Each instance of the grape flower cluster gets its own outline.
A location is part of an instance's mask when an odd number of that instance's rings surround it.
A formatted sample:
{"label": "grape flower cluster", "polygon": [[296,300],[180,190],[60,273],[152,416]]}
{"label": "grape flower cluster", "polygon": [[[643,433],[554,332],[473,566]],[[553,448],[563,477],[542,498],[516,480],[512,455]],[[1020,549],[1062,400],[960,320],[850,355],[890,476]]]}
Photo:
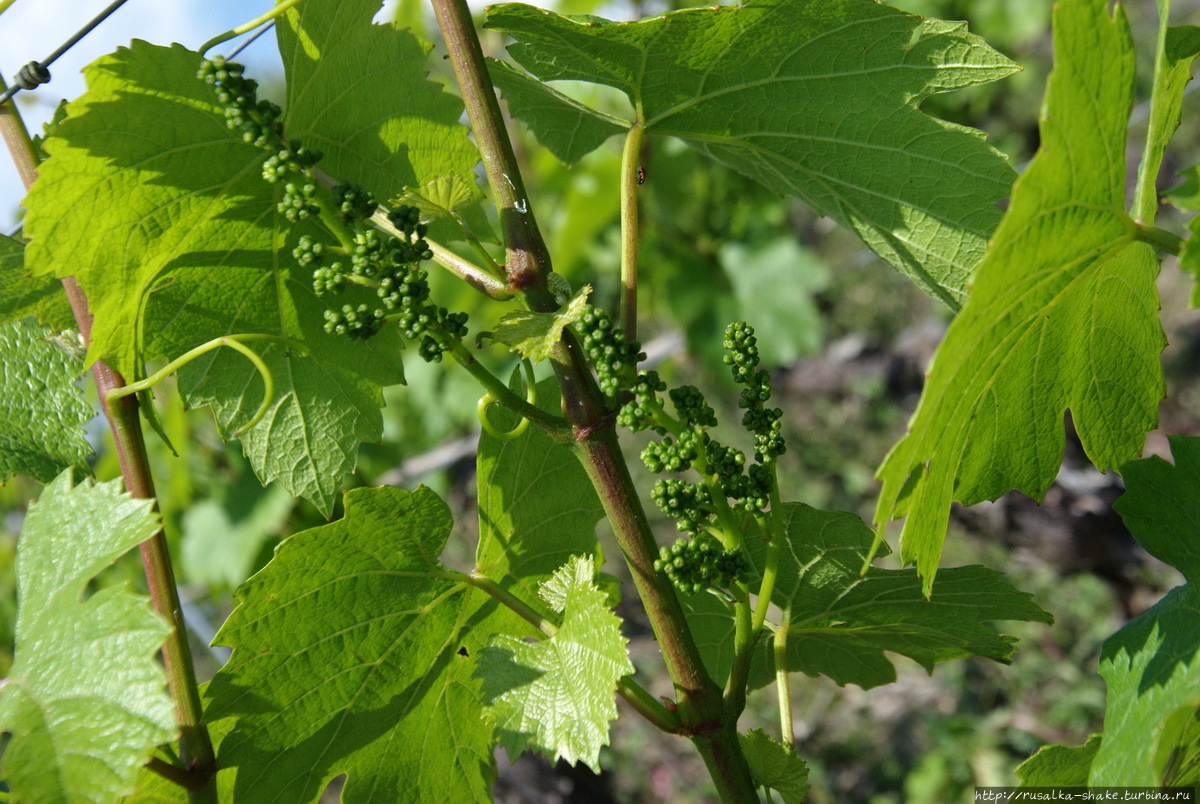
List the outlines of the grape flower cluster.
{"label": "grape flower cluster", "polygon": [[[277,211],[292,223],[319,216],[339,242],[331,246],[308,234],[300,237],[291,253],[301,268],[311,269],[313,292],[322,298],[339,294],[351,285],[374,290],[377,302],[330,306],[324,313],[326,332],[364,340],[376,334],[386,321],[396,321],[404,337],[419,341],[419,356],[430,361],[441,360],[445,338],[462,338],[467,332],[465,313],[452,313],[429,302],[429,284],[420,262],[433,257],[416,207],[398,207],[387,216],[401,237],[389,237],[369,223],[378,205],[367,191],[350,183],[333,186],[331,203],[318,196],[318,183],[312,170],[322,154],[284,137],[279,106],[257,98],[257,82],[244,76],[244,66],[218,57],[202,63],[198,77],[215,86],[228,128],[241,134],[243,140],[270,153],[262,167],[263,180],[283,187]],[[321,217],[323,202],[330,214]]]}
{"label": "grape flower cluster", "polygon": [[654,563],[655,569],[666,574],[678,589],[685,592],[699,593],[709,588],[727,587],[744,577],[750,568],[744,552],[727,550],[710,534],[705,533],[690,539],[679,539],[670,547],[661,547],[659,557]]}

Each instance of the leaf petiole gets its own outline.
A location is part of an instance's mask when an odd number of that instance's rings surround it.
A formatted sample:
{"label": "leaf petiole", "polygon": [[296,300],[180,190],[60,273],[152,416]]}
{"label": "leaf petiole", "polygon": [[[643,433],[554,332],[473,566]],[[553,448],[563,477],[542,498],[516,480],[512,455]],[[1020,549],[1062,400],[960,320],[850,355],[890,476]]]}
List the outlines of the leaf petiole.
{"label": "leaf petiole", "polygon": [[789,669],[787,662],[787,636],[790,625],[790,607],[783,609],[780,626],[775,630],[773,648],[782,742],[787,746],[794,749],[795,740],[792,714]]}
{"label": "leaf petiole", "polygon": [[206,54],[208,50],[215,46],[256,28],[274,19],[292,7],[298,4],[301,0],[282,0],[269,11],[245,23],[216,36],[204,43],[198,51],[202,54]]}
{"label": "leaf petiole", "polygon": [[1176,234],[1155,226],[1137,223],[1135,227],[1135,239],[1150,244],[1159,250],[1176,256],[1180,254],[1185,240]]}

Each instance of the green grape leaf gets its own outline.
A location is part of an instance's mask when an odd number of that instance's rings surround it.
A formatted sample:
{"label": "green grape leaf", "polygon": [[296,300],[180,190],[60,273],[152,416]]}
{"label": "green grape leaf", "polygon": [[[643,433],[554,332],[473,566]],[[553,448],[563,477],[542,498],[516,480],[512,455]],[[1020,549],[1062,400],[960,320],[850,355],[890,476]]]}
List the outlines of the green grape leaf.
{"label": "green grape leaf", "polygon": [[6,236],[0,235],[0,324],[34,315],[43,325],[55,330],[74,328],[76,323],[61,283],[51,278],[27,276],[24,263],[24,244]]}
{"label": "green grape leaf", "polygon": [[1158,204],[1157,179],[1167,145],[1180,124],[1184,91],[1187,83],[1191,81],[1191,63],[1200,52],[1200,26],[1168,26],[1169,4],[1159,0],[1160,23],[1155,84],[1153,88],[1144,157],[1139,167],[1135,201],[1134,215],[1138,220],[1153,222]]}
{"label": "green grape leaf", "polygon": [[0,692],[0,731],[12,733],[0,763],[0,773],[16,800],[34,802],[109,802],[132,789],[139,770],[158,744],[172,740],[176,730],[173,706],[165,691],[166,677],[155,656],[170,630],[153,612],[147,600],[122,587],[88,589],[98,573],[157,531],[160,525],[151,500],[134,500],[120,490],[120,481],[97,484],[87,480],[75,485],[69,469],[46,486],[38,500],[31,505],[21,533],[16,564],[19,594],[15,660]]}
{"label": "green grape leaf", "polygon": [[[89,88],[46,144],[51,153],[29,198],[27,261],[35,273],[76,272],[96,316],[89,357],[102,357],[129,378],[141,374],[141,357],[176,356],[215,337],[235,333],[264,333],[305,342],[311,356],[302,357],[277,344],[256,348],[274,376],[276,391],[265,419],[243,436],[243,446],[260,478],[280,481],[293,495],[308,497],[328,516],[347,473],[354,467],[359,442],[381,440],[381,386],[402,382],[399,335],[390,327],[365,344],[322,332],[324,304],[312,291],[310,274],[298,267],[285,246],[303,233],[321,235],[312,222],[292,226],[274,210],[278,189],[260,180],[260,166],[266,155],[228,131],[211,87],[195,78],[200,56],[177,46],[162,49],[139,41],[87,68]],[[212,406],[221,430],[232,433],[245,423],[261,403],[262,385],[255,368],[242,356],[222,348],[191,362],[180,372],[180,389],[189,406]],[[154,137],[146,137],[145,120],[155,120]]]}
{"label": "green grape leaf", "polygon": [[592,289],[590,285],[584,285],[559,311],[552,313],[541,313],[525,310],[514,311],[507,314],[492,328],[493,339],[508,346],[525,358],[533,362],[538,362],[548,359],[551,351],[561,338],[563,329],[581,318],[588,303],[587,299]]}
{"label": "green grape leaf", "polygon": [[553,636],[532,644],[515,637],[499,635],[480,654],[476,675],[481,678],[485,709],[495,721],[499,741],[512,757],[530,747],[541,751],[553,761],[561,758],[573,763],[581,760],[594,770],[599,771],[599,749],[608,742],[608,722],[616,718],[615,692],[618,680],[634,671],[620,628],[620,620],[609,608],[606,594],[594,584],[594,562],[590,556],[574,558],[545,585],[544,599],[562,614],[562,624]]}
{"label": "green grape leaf", "polygon": [[1058,745],[1044,746],[1014,770],[1023,787],[1087,787],[1090,769],[1096,753],[1101,745],[1102,737],[1098,734],[1092,734],[1083,746],[1069,747]]}
{"label": "green grape leaf", "polygon": [[[784,505],[784,534],[772,602],[791,615],[786,625],[789,670],[828,676],[840,684],[854,683],[866,689],[895,681],[895,670],[884,651],[906,655],[932,673],[935,663],[977,655],[1008,664],[1014,649],[1015,638],[997,632],[986,624],[1007,619],[1051,623],[1052,617],[1033,603],[1030,595],[1016,591],[999,572],[975,565],[944,570],[936,595],[926,600],[920,579],[914,569],[890,570],[873,567],[860,574],[872,542],[872,531],[854,514],[818,510],[802,504]],[[752,565],[760,574],[765,562],[767,546],[756,538],[747,545]]]}
{"label": "green grape leaf", "polygon": [[489,801],[494,774],[491,725],[483,718],[473,671],[475,658],[458,654],[463,634],[476,610],[466,582],[437,562],[453,523],[448,507],[424,486],[413,492],[383,486],[346,492],[344,519],[291,536],[279,546],[272,561],[237,591],[239,604],[213,642],[233,647],[232,658],[206,689],[208,720],[236,719],[217,756],[222,767],[237,767],[236,800],[310,802],[339,774],[347,774],[343,802]]}
{"label": "green grape leaf", "polygon": [[1200,586],[1200,437],[1169,436],[1169,441],[1175,464],[1156,456],[1126,464],[1122,469],[1127,489],[1113,506],[1140,544],[1152,555],[1179,570],[1191,585]]}
{"label": "green grape leaf", "polygon": [[1178,747],[1174,742],[1181,735],[1175,717],[1182,709],[1194,713],[1200,704],[1200,636],[1195,627],[1200,605],[1192,583],[1171,589],[1158,603],[1119,630],[1103,644],[1099,670],[1107,685],[1104,738],[1092,762],[1089,784],[1100,786],[1157,786],[1171,782],[1176,769],[1172,760],[1180,751],[1194,751],[1194,743]]}
{"label": "green grape leaf", "polygon": [[376,25],[371,21],[381,5],[378,0],[308,0],[285,13],[276,29],[287,80],[285,133],[326,154],[319,167],[339,180],[358,183],[378,199],[392,198],[405,190],[451,174],[461,176],[473,185],[473,170],[480,157],[461,121],[463,103],[436,83],[425,79],[430,46],[394,24]]}
{"label": "green grape leaf", "polygon": [[[1194,216],[1188,224],[1190,236],[1185,240],[1179,256],[1179,268],[1191,274],[1193,278],[1193,287],[1190,302],[1193,308],[1200,307],[1200,216]],[[1174,205],[1182,209],[1194,212],[1200,210],[1200,165],[1195,165],[1181,172],[1185,181],[1167,195]]]}
{"label": "green grape leaf", "polygon": [[1159,355],[1166,341],[1158,317],[1159,302],[1155,282],[1159,266],[1152,246],[1137,241],[1137,227],[1124,210],[1126,129],[1133,100],[1134,51],[1126,17],[1120,5],[1110,18],[1105,0],[1075,0],[1058,4],[1054,13],[1055,68],[1050,77],[1041,124],[1041,149],[1016,185],[1012,202],[976,275],[970,300],[950,327],[933,360],[927,384],[906,436],[892,449],[877,473],[884,483],[874,517],[880,532],[888,519],[907,514],[901,538],[903,561],[915,562],[929,592],[937,570],[952,500],[968,505],[998,497],[1014,488],[1040,500],[1059,472],[1064,446],[1063,416],[1068,407],[1087,455],[1100,470],[1114,468],[1141,454],[1145,434],[1156,426],[1158,404],[1165,391]]}
{"label": "green grape leaf", "polygon": [[761,729],[756,729],[738,736],[756,786],[767,787],[779,793],[784,804],[803,804],[807,797],[809,787],[807,783],[808,771],[806,764],[791,748],[771,738]]}
{"label": "green grape leaf", "polygon": [[552,152],[564,165],[572,166],[612,136],[623,133],[629,128],[629,123],[597,112],[521,72],[504,62],[489,59],[487,65],[494,84],[501,92],[516,117],[529,125],[539,143]]}
{"label": "green grape leaf", "polygon": [[82,360],[47,341],[48,331],[28,323],[18,321],[0,325],[0,397],[6,401],[0,408],[0,483],[16,474],[24,474],[46,484],[68,466],[87,467],[86,460],[93,450],[84,437],[84,427],[95,415],[77,384],[82,371]]}
{"label": "green grape leaf", "polygon": [[1190,721],[1200,703],[1200,637],[1193,626],[1200,603],[1195,591],[1200,565],[1199,539],[1196,524],[1200,519],[1200,495],[1195,488],[1200,467],[1200,438],[1173,436],[1170,440],[1174,466],[1157,457],[1130,462],[1121,469],[1128,489],[1113,505],[1145,550],[1180,570],[1189,582],[1173,590],[1146,612],[1123,627],[1105,642],[1099,669],[1108,686],[1104,739],[1092,765],[1091,784],[1159,785],[1171,781],[1178,769],[1178,755],[1195,751],[1197,735]]}
{"label": "green grape leaf", "polygon": [[[481,434],[477,452],[478,521],[479,535],[475,569],[531,605],[538,603],[540,586],[574,556],[587,555],[602,560],[595,528],[604,511],[583,468],[570,448],[558,443],[538,427],[530,425],[519,438],[500,440],[484,430]],[[507,609],[491,605],[492,617],[475,625],[472,646],[483,647],[494,633],[503,633],[512,636],[540,636],[539,632]],[[561,410],[556,380],[548,378],[537,385],[538,407],[555,414]],[[512,429],[519,419],[500,405],[493,405],[488,414],[500,428]]]}
{"label": "green grape leaf", "polygon": [[[567,17],[522,4],[506,3],[491,7],[486,26],[516,38],[508,53],[538,80],[583,80],[613,87],[627,94],[647,135],[673,136],[775,191],[794,196],[853,230],[878,254],[954,310],[965,300],[967,277],[984,254],[987,239],[1001,216],[994,202],[1007,194],[1014,175],[1002,156],[976,131],[932,118],[918,109],[925,96],[1001,79],[1018,68],[965,29],[965,24],[923,19],[868,0],[832,4],[776,0],[753,0],[743,5],[688,9],[625,24],[594,17]],[[544,141],[555,137],[563,116],[544,114],[544,95],[535,97],[528,115],[516,95],[508,98],[514,115],[531,125]]]}

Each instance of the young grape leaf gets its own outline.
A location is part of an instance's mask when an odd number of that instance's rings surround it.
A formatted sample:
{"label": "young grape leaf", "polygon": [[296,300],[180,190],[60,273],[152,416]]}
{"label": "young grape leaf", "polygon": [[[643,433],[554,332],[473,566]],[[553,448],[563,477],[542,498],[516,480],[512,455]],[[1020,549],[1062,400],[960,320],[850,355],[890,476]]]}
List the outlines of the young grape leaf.
{"label": "young grape leaf", "polygon": [[239,604],[213,642],[233,647],[232,657],[207,688],[207,719],[236,718],[218,753],[221,767],[237,767],[236,800],[313,802],[332,778],[346,773],[343,802],[489,801],[494,774],[491,724],[484,718],[472,674],[475,658],[459,654],[463,634],[478,611],[464,581],[437,562],[453,523],[448,507],[424,486],[413,492],[383,486],[346,492],[344,519],[291,536],[280,545],[273,560],[237,592]]}
{"label": "young grape leaf", "polygon": [[89,479],[75,485],[69,469],[46,486],[38,500],[31,505],[21,533],[16,564],[19,597],[15,660],[0,692],[0,731],[12,733],[0,761],[0,773],[16,800],[34,802],[108,802],[132,790],[137,773],[158,744],[171,740],[176,731],[173,707],[165,691],[166,677],[155,656],[170,630],[152,611],[147,600],[119,586],[90,591],[89,585],[105,567],[155,533],[160,525],[151,500],[134,500],[120,490],[119,480],[96,485]]}
{"label": "young grape leaf", "polygon": [[806,764],[791,748],[771,738],[761,728],[739,735],[739,741],[749,766],[752,778],[757,786],[770,788],[779,793],[784,804],[802,804],[806,801],[809,787],[807,783],[808,771]]}
{"label": "young grape leaf", "polygon": [[[580,760],[599,772],[599,749],[608,742],[608,722],[616,718],[615,693],[618,680],[634,671],[620,628],[620,620],[609,608],[606,594],[593,583],[594,563],[590,556],[574,558],[544,585],[543,598],[562,615],[562,624],[551,638],[530,644],[516,637],[497,635],[480,654],[476,676],[481,679],[485,709],[495,720],[499,741],[512,757],[530,747],[544,752],[552,762],[561,758],[573,763]],[[545,586],[558,586],[558,593],[546,593]]]}
{"label": "young grape leaf", "polygon": [[1102,739],[1100,734],[1092,734],[1083,746],[1069,747],[1058,745],[1045,746],[1018,767],[1015,772],[1022,782],[1021,787],[1083,787],[1087,785],[1091,766]]}
{"label": "young grape leaf", "polygon": [[82,361],[46,340],[49,331],[30,323],[17,321],[0,325],[0,397],[6,401],[0,408],[0,482],[6,482],[13,474],[24,474],[46,484],[68,466],[86,467],[86,460],[93,450],[84,437],[84,427],[95,415],[76,383],[82,373]]}
{"label": "young grape leaf", "polygon": [[997,497],[1014,488],[1040,500],[1059,471],[1064,447],[1063,416],[1068,407],[1087,455],[1100,470],[1113,468],[1140,454],[1146,433],[1155,426],[1164,384],[1159,355],[1164,345],[1155,280],[1159,267],[1152,247],[1138,241],[1138,229],[1125,210],[1125,134],[1133,101],[1134,53],[1128,22],[1120,5],[1110,18],[1106,0],[1066,0],[1054,12],[1055,68],[1049,79],[1041,128],[1041,149],[1015,187],[1012,203],[976,276],[969,302],[952,324],[934,358],[925,389],[906,436],[891,451],[877,473],[883,484],[874,519],[880,531],[889,519],[907,514],[901,539],[904,562],[915,562],[929,592],[937,569],[952,499],[967,505]]}
{"label": "young grape leaf", "polygon": [[[787,640],[789,670],[828,676],[840,684],[854,683],[866,689],[895,681],[895,670],[884,651],[907,655],[931,673],[935,663],[978,655],[1008,664],[1013,653],[1015,638],[997,633],[985,623],[1003,620],[1051,622],[1052,617],[1033,603],[1030,595],[1016,591],[999,572],[975,565],[944,570],[936,594],[929,600],[923,595],[921,580],[913,569],[889,570],[872,567],[860,574],[872,542],[872,531],[853,514],[818,510],[802,504],[784,505],[784,538],[771,602],[790,613]],[[761,573],[766,557],[766,545],[758,539],[749,541],[748,552],[755,571]],[[756,685],[768,682],[769,675],[756,675]]]}
{"label": "young grape leaf", "polygon": [[1121,468],[1128,490],[1113,504],[1130,530],[1148,552],[1180,569],[1188,583],[1172,590],[1154,606],[1122,628],[1104,643],[1099,670],[1108,685],[1104,738],[1092,765],[1091,784],[1160,785],[1167,778],[1172,755],[1179,749],[1194,750],[1194,739],[1182,746],[1171,743],[1181,735],[1173,725],[1173,715],[1186,706],[1194,713],[1200,701],[1200,636],[1193,625],[1200,602],[1196,592],[1200,569],[1200,493],[1195,485],[1200,474],[1200,438],[1173,436],[1170,441],[1175,466],[1157,457],[1132,462]]}
{"label": "young grape leaf", "polygon": [[286,134],[324,152],[321,169],[342,181],[356,182],[380,201],[449,174],[464,177],[474,187],[473,169],[480,157],[460,119],[463,113],[462,102],[426,77],[429,45],[398,26],[373,24],[380,0],[307,0],[285,13],[276,29],[287,78]]}
{"label": "young grape leaf", "polygon": [[538,141],[565,165],[570,166],[605,142],[609,137],[625,132],[629,127],[629,123],[600,113],[558,92],[546,84],[534,79],[503,62],[489,59],[487,63],[492,80],[516,115],[530,126]]}
{"label": "young grape leaf", "polygon": [[[539,428],[531,425],[518,438],[503,440],[482,431],[477,452],[477,470],[479,541],[475,569],[528,603],[537,604],[540,584],[549,579],[574,556],[589,555],[601,560],[595,525],[603,515],[603,509],[578,459],[569,448],[556,442]],[[540,636],[539,632],[504,607],[483,603],[493,616],[475,624],[470,646],[483,647],[494,633],[512,636]],[[561,410],[556,381],[548,378],[537,385],[538,407],[555,414]],[[494,404],[487,413],[497,427],[510,429],[518,424],[518,416]]]}
{"label": "young grape leaf", "polygon": [[32,316],[37,317],[40,323],[54,330],[74,328],[76,323],[61,283],[51,278],[27,276],[24,263],[24,244],[0,234],[0,324]]}
{"label": "young grape leaf", "polygon": [[[538,80],[581,80],[614,87],[627,95],[636,110],[636,122],[649,134],[674,137],[778,192],[800,197],[817,211],[853,229],[876,252],[954,310],[963,302],[968,275],[984,254],[987,239],[1001,216],[994,202],[1008,193],[1013,174],[1000,154],[985,143],[982,133],[929,117],[917,108],[926,96],[1000,79],[1018,68],[959,24],[923,19],[868,0],[813,4],[796,0],[752,0],[746,4],[682,10],[635,22],[617,23],[595,17],[566,17],[522,4],[506,3],[491,7],[486,25],[516,38],[508,53]],[[543,142],[564,142],[565,110],[549,114],[545,94],[509,93],[512,113],[533,127]]]}
{"label": "young grape leaf", "polygon": [[[264,154],[227,129],[212,88],[195,78],[200,56],[178,46],[163,48],[137,42],[88,67],[89,88],[46,146],[52,152],[29,199],[27,261],[35,274],[75,273],[88,294],[95,318],[90,357],[103,357],[130,378],[141,373],[141,357],[174,356],[215,337],[235,333],[264,333],[302,341],[311,352],[305,358],[275,344],[257,349],[275,377],[276,392],[264,421],[243,436],[244,449],[261,478],[278,480],[294,495],[307,497],[328,515],[345,476],[354,466],[358,443],[382,438],[381,386],[402,382],[399,335],[389,328],[366,344],[322,332],[325,304],[313,294],[311,275],[297,266],[285,245],[301,233],[318,234],[311,222],[294,227],[275,211],[277,189],[259,178]],[[181,373],[180,388],[190,406],[211,405],[223,432],[236,431],[260,405],[262,386],[255,369],[243,356],[219,349],[187,365]],[[148,134],[145,121],[156,121]]]}
{"label": "young grape leaf", "polygon": [[548,359],[553,346],[561,339],[563,329],[581,318],[588,303],[587,299],[592,289],[590,285],[584,285],[561,310],[553,313],[541,313],[525,310],[514,311],[507,314],[493,327],[493,338],[532,362],[539,362]]}
{"label": "young grape leaf", "polygon": [[415,207],[423,213],[434,215],[452,215],[456,209],[468,204],[477,198],[478,186],[474,181],[457,174],[452,174],[434,179],[417,188],[408,190],[389,200],[389,205],[393,207],[403,205]]}

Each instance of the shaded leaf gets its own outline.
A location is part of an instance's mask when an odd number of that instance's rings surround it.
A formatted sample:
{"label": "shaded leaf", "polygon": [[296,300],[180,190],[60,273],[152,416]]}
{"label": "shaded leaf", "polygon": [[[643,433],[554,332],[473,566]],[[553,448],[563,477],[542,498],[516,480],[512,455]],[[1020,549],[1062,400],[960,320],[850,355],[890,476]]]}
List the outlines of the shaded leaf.
{"label": "shaded leaf", "polygon": [[883,484],[875,515],[876,526],[905,514],[901,559],[916,563],[929,592],[938,566],[952,499],[967,505],[994,499],[1014,488],[1040,500],[1058,473],[1064,448],[1063,416],[1068,408],[1088,457],[1101,470],[1113,468],[1140,454],[1146,433],[1155,426],[1164,384],[1159,355],[1164,345],[1155,280],[1159,267],[1153,248],[1137,240],[1136,226],[1125,210],[1125,141],[1133,95],[1134,53],[1128,24],[1120,5],[1110,18],[1105,0],[1072,0],[1058,4],[1054,16],[1055,69],[1050,77],[1041,124],[1041,149],[1016,185],[1012,203],[975,278],[971,297],[938,349],[908,434],[892,449],[877,473]]}
{"label": "shaded leaf", "polygon": [[[476,461],[478,495],[479,537],[475,569],[537,609],[544,591],[540,587],[574,556],[593,555],[598,563],[602,560],[595,528],[604,511],[582,466],[569,448],[554,441],[538,427],[530,426],[517,438],[502,441],[485,431],[481,432]],[[539,632],[508,609],[484,602],[491,616],[475,625],[471,646],[483,647],[494,633],[512,636],[541,636]],[[539,408],[556,414],[561,410],[556,380],[549,378],[537,384]],[[519,417],[496,404],[488,412],[499,428],[514,428]]]}
{"label": "shaded leaf", "polygon": [[0,325],[0,396],[5,402],[0,408],[0,483],[16,474],[24,474],[46,484],[67,467],[74,465],[87,470],[87,458],[93,451],[84,436],[84,427],[95,415],[77,384],[81,375],[83,362],[47,340],[48,330],[19,321]]}
{"label": "shaded leaf", "polygon": [[[771,602],[790,613],[787,641],[789,671],[827,675],[839,684],[854,683],[866,689],[895,681],[895,671],[885,652],[904,654],[931,672],[936,663],[978,655],[1007,664],[1014,650],[1015,638],[997,633],[987,623],[1004,620],[1051,622],[1053,618],[1033,603],[1030,595],[1016,591],[999,572],[978,566],[945,569],[933,599],[925,599],[916,570],[889,570],[872,567],[860,574],[873,537],[870,529],[851,513],[821,511],[802,504],[784,504],[784,540]],[[760,540],[750,540],[747,550],[757,573],[763,568],[767,546]],[[769,679],[760,675],[759,684]]]}
{"label": "shaded leaf", "polygon": [[1200,703],[1200,636],[1194,626],[1200,607],[1195,581],[1200,565],[1200,533],[1194,525],[1200,518],[1200,497],[1195,486],[1200,463],[1200,439],[1175,436],[1170,440],[1175,466],[1155,457],[1128,463],[1122,470],[1128,490],[1113,505],[1139,542],[1153,555],[1177,567],[1189,582],[1172,590],[1155,605],[1117,631],[1103,646],[1099,671],[1107,685],[1104,739],[1093,761],[1090,783],[1101,785],[1152,785],[1185,783],[1196,767],[1179,759],[1195,755],[1199,733],[1193,721]]}
{"label": "shaded leaf", "polygon": [[1136,539],[1150,554],[1179,570],[1192,586],[1200,580],[1200,437],[1169,436],[1169,442],[1175,463],[1171,464],[1157,456],[1131,462],[1121,468],[1127,491],[1112,504]]}
{"label": "shaded leaf", "polygon": [[[596,17],[567,17],[512,2],[491,7],[486,26],[516,38],[508,53],[539,80],[583,80],[614,87],[628,96],[646,133],[674,137],[778,192],[794,195],[857,232],[869,246],[931,294],[956,310],[964,298],[967,276],[981,257],[1000,215],[993,202],[1007,194],[1013,175],[1000,154],[986,144],[981,133],[923,115],[917,107],[927,95],[993,81],[1011,73],[1017,68],[960,24],[924,19],[866,0],[830,3],[760,0],[743,5],[688,9],[630,23],[616,23]],[[514,115],[530,124],[543,140],[560,139],[561,115],[546,115],[544,94],[534,98],[528,115],[516,95],[508,99]]]}
{"label": "shaded leaf", "polygon": [[31,505],[21,534],[16,564],[19,594],[15,661],[0,691],[0,730],[12,733],[0,762],[0,772],[16,800],[52,804],[56,802],[108,802],[133,789],[135,777],[157,745],[172,739],[176,731],[173,706],[166,693],[166,677],[155,656],[169,632],[168,626],[153,613],[147,600],[120,587],[88,590],[98,573],[159,529],[151,500],[134,500],[120,490],[119,480],[96,485],[88,479],[75,486],[69,469],[46,486],[38,500]]}
{"label": "shaded leaf", "polygon": [[532,129],[540,144],[552,152],[563,164],[570,166],[599,146],[610,137],[625,132],[629,126],[628,122],[604,115],[570,98],[504,62],[488,60],[487,65],[493,81],[517,116]]}

